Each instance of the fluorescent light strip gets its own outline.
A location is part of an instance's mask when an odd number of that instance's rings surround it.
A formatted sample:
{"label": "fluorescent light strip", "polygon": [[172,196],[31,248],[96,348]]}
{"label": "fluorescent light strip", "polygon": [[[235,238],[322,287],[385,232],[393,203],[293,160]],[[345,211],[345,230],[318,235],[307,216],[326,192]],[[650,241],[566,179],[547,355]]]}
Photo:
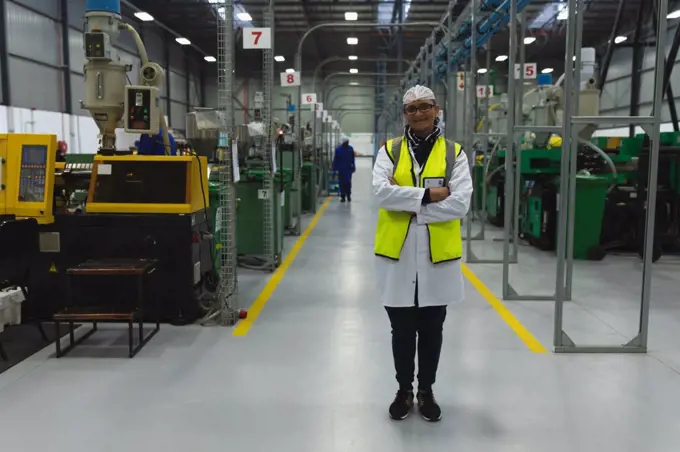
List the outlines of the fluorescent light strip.
{"label": "fluorescent light strip", "polygon": [[182,45],[190,45],[191,43],[191,41],[186,38],[182,37],[178,37],[177,39],[176,37],[176,42],[177,42]]}
{"label": "fluorescent light strip", "polygon": [[356,12],[345,12],[345,20],[348,21],[354,21],[358,20],[358,13]]}
{"label": "fluorescent light strip", "polygon": [[348,37],[347,40],[347,44],[350,45],[357,45],[358,43],[358,38],[354,37]]}
{"label": "fluorescent light strip", "polygon": [[214,62],[216,62],[216,58],[213,56],[205,56],[204,59],[205,61],[213,63]]}
{"label": "fluorescent light strip", "polygon": [[499,62],[503,62],[509,59],[508,55],[498,55],[500,56],[496,57],[495,61]]}
{"label": "fluorescent light strip", "polygon": [[291,68],[287,68],[285,72],[291,74],[291,73],[295,73],[295,69]]}
{"label": "fluorescent light strip", "polygon": [[155,20],[153,16],[146,12],[139,11],[139,12],[134,13],[134,16],[141,21],[148,22]]}
{"label": "fluorescent light strip", "polygon": [[283,62],[285,61],[285,57],[283,56],[278,55],[274,57],[275,61],[279,62]]}
{"label": "fluorescent light strip", "polygon": [[348,59],[351,61],[354,61],[358,59],[358,57],[354,55],[350,55],[349,57],[348,55]]}
{"label": "fluorescent light strip", "polygon": [[250,22],[252,21],[252,17],[249,13],[245,12],[241,12],[243,13],[238,13],[237,16],[238,19],[244,22]]}

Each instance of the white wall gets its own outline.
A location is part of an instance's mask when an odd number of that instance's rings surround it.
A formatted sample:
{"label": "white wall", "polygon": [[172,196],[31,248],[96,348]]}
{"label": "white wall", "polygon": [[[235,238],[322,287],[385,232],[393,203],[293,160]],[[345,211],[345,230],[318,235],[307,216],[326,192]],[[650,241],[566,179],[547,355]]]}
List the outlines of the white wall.
{"label": "white wall", "polygon": [[[349,84],[350,77],[338,76],[330,79],[327,87],[330,97],[323,107],[328,110],[343,108],[360,111],[350,112],[330,111],[331,115],[336,119],[341,117],[340,124],[345,133],[374,133],[375,88],[361,85],[376,85],[374,78],[368,77],[352,77],[351,80],[361,84],[357,86],[341,86],[331,90],[335,86]],[[234,97],[252,113],[255,92],[262,91],[262,79],[258,76],[247,79],[236,79],[234,85]],[[286,100],[289,95],[293,104],[297,104],[296,96],[297,90],[293,88],[285,88],[275,84],[272,97],[273,116],[283,120],[286,116]],[[206,106],[217,107],[217,87],[214,79],[206,82]],[[247,121],[243,108],[237,105],[235,109],[235,119],[237,124],[242,124]],[[303,77],[302,86],[302,93],[311,93],[313,84],[312,77]],[[310,121],[312,117],[309,108],[303,106],[301,113],[301,120],[303,125]],[[319,77],[316,84],[317,97],[320,102],[324,102],[322,87],[323,78]],[[394,95],[394,90],[388,90],[388,100]]]}
{"label": "white wall", "polygon": [[[95,154],[99,147],[99,130],[91,116],[72,115],[56,112],[12,107],[0,106],[0,134],[9,133],[21,133],[52,134],[57,135],[57,140],[66,140],[69,154]],[[139,134],[128,134],[119,128],[117,135],[117,149],[126,149],[138,139]]]}
{"label": "white wall", "polygon": [[[630,101],[632,82],[632,63],[633,49],[623,47],[615,49],[601,97],[601,115],[609,115],[624,116],[630,114]],[[641,79],[640,110],[640,115],[647,115],[651,114],[654,83],[654,69],[656,64],[655,57],[656,48],[646,46],[643,50],[644,54]],[[680,72],[676,68],[671,75],[671,85],[677,97],[680,90]],[[672,43],[672,39],[677,27],[675,26],[668,30],[667,40],[665,44],[665,55],[667,55]],[[670,121],[670,116],[667,105],[664,101],[662,116],[662,121]],[[677,66],[680,62],[680,53],[673,64]]]}

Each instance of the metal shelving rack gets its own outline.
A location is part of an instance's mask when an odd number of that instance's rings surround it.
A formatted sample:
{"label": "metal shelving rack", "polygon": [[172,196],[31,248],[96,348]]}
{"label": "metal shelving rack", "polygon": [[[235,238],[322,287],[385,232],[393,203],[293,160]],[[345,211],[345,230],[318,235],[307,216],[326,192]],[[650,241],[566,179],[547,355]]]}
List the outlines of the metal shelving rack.
{"label": "metal shelving rack", "polygon": [[[654,240],[660,140],[660,132],[663,98],[668,2],[659,0],[656,4],[656,40],[654,76],[653,107],[650,116],[601,116],[595,117],[579,116],[579,103],[577,93],[580,82],[580,71],[565,71],[564,83],[566,96],[562,136],[570,138],[570,159],[562,158],[560,187],[569,187],[569,196],[560,197],[560,212],[570,212],[567,216],[561,215],[559,219],[557,255],[563,257],[573,241],[574,227],[576,168],[576,150],[578,133],[585,127],[592,124],[603,125],[640,125],[648,135],[651,143],[648,176],[648,184],[645,215],[645,230],[639,324],[637,335],[624,345],[576,345],[563,329],[563,303],[567,297],[566,288],[570,286],[573,273],[569,269],[573,264],[573,254],[557,260],[553,349],[558,353],[645,353],[647,348],[651,286],[653,246]],[[575,58],[575,68],[581,67],[581,54],[575,51],[582,45],[584,2],[569,0],[567,7],[570,12],[567,24],[567,36],[565,68],[571,67],[571,61]],[[579,14],[572,14],[578,4]]]}
{"label": "metal shelving rack", "polygon": [[[476,137],[487,139],[491,136],[506,139],[505,223],[503,241],[503,259],[479,260],[471,253],[473,240],[483,240],[484,236],[471,237],[472,211],[467,220],[467,257],[469,263],[498,263],[503,265],[503,297],[507,300],[542,300],[555,302],[554,329],[554,349],[555,353],[576,352],[614,353],[625,352],[646,352],[648,331],[651,284],[651,270],[655,220],[659,154],[659,140],[664,86],[665,46],[666,42],[668,1],[656,1],[655,22],[657,38],[653,111],[650,116],[604,116],[594,117],[578,116],[579,104],[580,70],[566,70],[564,80],[564,118],[562,126],[525,126],[517,123],[521,120],[521,102],[524,86],[524,71],[520,71],[520,80],[514,78],[514,68],[518,58],[522,68],[525,62],[524,38],[525,34],[523,14],[518,11],[518,0],[510,0],[508,79],[508,128],[505,134],[491,133],[487,130],[477,133],[475,119],[475,94],[477,78],[476,46],[477,22],[479,18],[479,0],[471,0],[454,22],[450,14],[457,1],[451,0],[441,23],[448,22],[448,29],[442,41],[447,47],[446,79],[447,83],[446,122],[450,125],[446,130],[446,137],[455,138],[454,124],[459,120],[456,105],[456,70],[465,70],[465,87],[463,99],[465,130],[464,142],[469,153]],[[634,339],[622,346],[594,345],[576,345],[563,329],[563,303],[571,299],[573,272],[573,254],[577,141],[579,131],[590,124],[623,125],[640,125],[650,137],[651,145],[646,206],[643,269],[639,329]],[[564,146],[560,175],[560,211],[568,214],[559,216],[557,257],[556,274],[554,295],[520,295],[515,292],[509,281],[510,264],[518,263],[518,238],[520,175],[518,136],[526,131],[559,133],[564,138]],[[568,0],[567,36],[565,68],[580,68],[583,25],[585,2]],[[434,70],[430,36],[402,81],[402,89],[419,82],[431,83],[435,81],[431,75]],[[452,31],[458,29],[467,18],[472,18],[471,59],[453,64]],[[378,130],[387,132],[390,118],[399,116],[399,99],[395,98],[380,114],[384,127]],[[487,47],[487,70],[490,62]]]}

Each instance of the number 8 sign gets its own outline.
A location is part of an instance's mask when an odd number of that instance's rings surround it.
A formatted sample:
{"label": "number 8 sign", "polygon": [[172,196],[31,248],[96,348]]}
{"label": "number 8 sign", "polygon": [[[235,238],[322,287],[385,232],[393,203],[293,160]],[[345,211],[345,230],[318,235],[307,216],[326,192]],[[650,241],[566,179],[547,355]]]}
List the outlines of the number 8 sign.
{"label": "number 8 sign", "polygon": [[[300,73],[298,72],[286,73],[288,72],[281,72],[280,75],[281,87],[291,87],[300,86]],[[303,96],[303,101],[305,100]]]}
{"label": "number 8 sign", "polygon": [[271,49],[271,28],[243,28],[243,49]]}

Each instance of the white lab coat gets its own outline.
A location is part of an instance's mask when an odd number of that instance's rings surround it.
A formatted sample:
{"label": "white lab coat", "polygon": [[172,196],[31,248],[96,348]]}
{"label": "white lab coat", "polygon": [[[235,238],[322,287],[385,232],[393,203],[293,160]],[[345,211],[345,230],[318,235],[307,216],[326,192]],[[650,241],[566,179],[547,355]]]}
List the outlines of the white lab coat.
{"label": "white lab coat", "polygon": [[[453,168],[449,184],[451,195],[443,201],[422,205],[425,189],[418,187],[403,187],[396,185],[391,185],[388,178],[393,175],[394,166],[383,146],[378,152],[373,170],[373,190],[379,206],[387,210],[413,212],[417,215],[410,221],[416,223],[411,225],[398,261],[376,256],[380,299],[383,305],[390,307],[409,307],[414,305],[416,274],[418,278],[418,303],[420,307],[435,306],[443,306],[464,300],[464,284],[461,269],[461,260],[432,264],[430,257],[427,224],[464,218],[469,210],[473,188],[468,161],[464,152],[460,153]],[[419,186],[421,169],[409,145],[410,154],[413,163],[417,181]]]}

